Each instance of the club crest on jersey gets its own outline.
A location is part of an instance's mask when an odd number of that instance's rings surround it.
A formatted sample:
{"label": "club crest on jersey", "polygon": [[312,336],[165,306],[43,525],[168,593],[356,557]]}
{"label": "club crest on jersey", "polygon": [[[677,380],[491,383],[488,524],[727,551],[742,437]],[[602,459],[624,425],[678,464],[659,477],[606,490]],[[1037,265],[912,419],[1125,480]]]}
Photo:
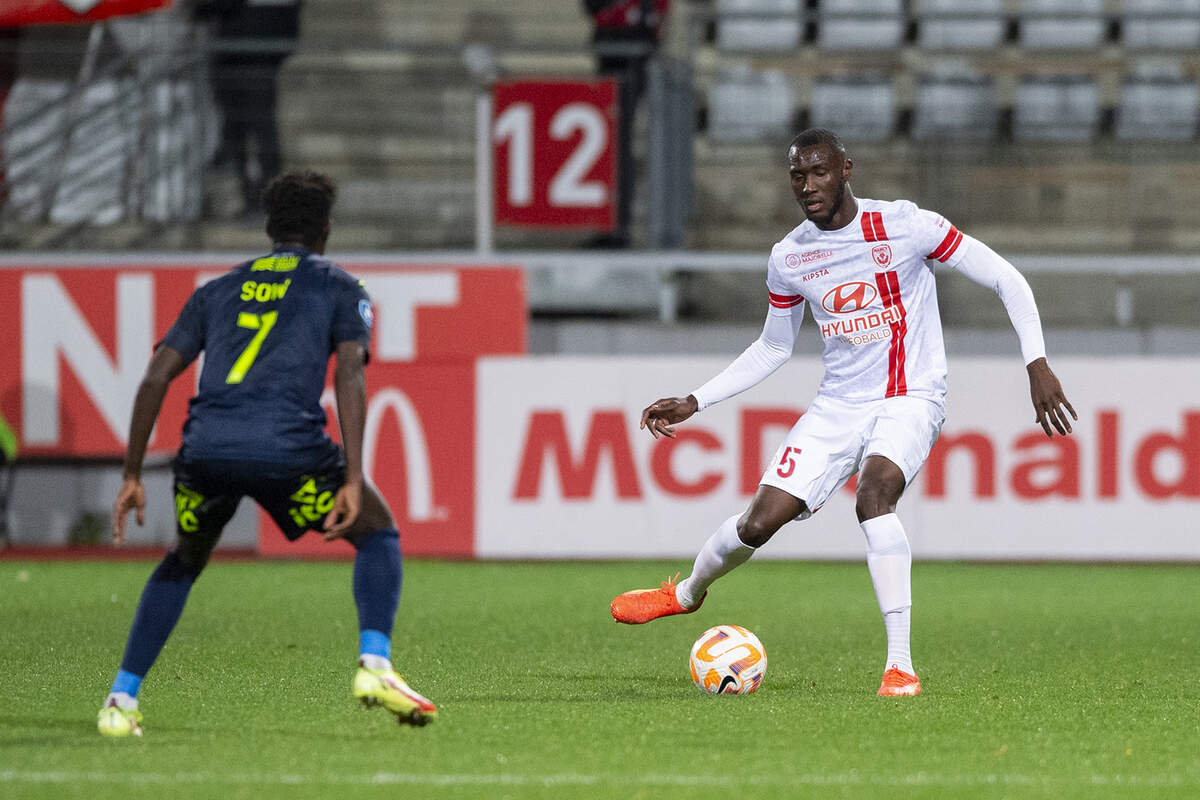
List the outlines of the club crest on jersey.
{"label": "club crest on jersey", "polygon": [[373,310],[369,301],[365,299],[360,299],[358,303],[358,312],[369,330],[373,325],[374,315]]}
{"label": "club crest on jersey", "polygon": [[873,259],[878,266],[886,268],[891,264],[892,258],[892,252],[889,244],[884,243],[873,247],[871,253]]}

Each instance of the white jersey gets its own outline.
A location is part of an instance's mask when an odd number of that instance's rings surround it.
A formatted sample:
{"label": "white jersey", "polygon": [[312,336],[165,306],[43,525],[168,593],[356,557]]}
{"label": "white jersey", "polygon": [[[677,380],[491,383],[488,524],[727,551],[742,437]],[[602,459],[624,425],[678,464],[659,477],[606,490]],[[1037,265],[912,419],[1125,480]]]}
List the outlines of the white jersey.
{"label": "white jersey", "polygon": [[838,230],[824,231],[806,220],[773,247],[768,265],[767,282],[770,304],[777,309],[793,309],[806,301],[824,339],[824,374],[819,394],[854,402],[905,395],[925,398],[942,405],[946,391],[946,360],[933,272],[926,261],[957,265],[967,250],[961,233],[944,218],[906,201],[887,202],[858,198],[858,214],[850,224]]}

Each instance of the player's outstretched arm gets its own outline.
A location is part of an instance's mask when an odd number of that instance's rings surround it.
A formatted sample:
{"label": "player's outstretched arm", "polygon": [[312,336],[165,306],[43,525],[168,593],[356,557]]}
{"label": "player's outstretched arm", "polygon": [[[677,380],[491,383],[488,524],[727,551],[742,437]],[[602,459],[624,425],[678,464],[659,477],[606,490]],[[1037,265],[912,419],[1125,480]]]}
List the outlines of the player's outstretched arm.
{"label": "player's outstretched arm", "polygon": [[971,279],[996,291],[1004,305],[1019,339],[1030,382],[1031,397],[1036,413],[1035,421],[1041,425],[1047,436],[1053,437],[1053,429],[1063,436],[1073,430],[1068,415],[1077,420],[1077,415],[1067,399],[1057,378],[1046,362],[1044,340],[1038,310],[1030,287],[1019,271],[985,244],[963,234],[960,256],[953,266]]}
{"label": "player's outstretched arm", "polygon": [[675,438],[674,423],[683,422],[698,411],[698,402],[694,395],[689,395],[685,398],[676,397],[659,399],[643,410],[640,423],[639,429],[647,429],[657,439],[661,435],[671,438]]}
{"label": "player's outstretched arm", "polygon": [[330,540],[343,536],[353,525],[361,511],[363,482],[362,453],[366,407],[365,373],[366,350],[358,340],[346,340],[337,345],[337,360],[334,377],[339,423],[346,462],[345,482],[335,496],[334,506],[324,521],[325,539]]}
{"label": "player's outstretched arm", "polygon": [[114,504],[112,524],[114,545],[122,545],[126,538],[126,517],[131,510],[136,510],[136,519],[139,526],[144,524],[146,499],[141,477],[145,451],[164,398],[171,381],[181,373],[187,363],[181,354],[170,346],[162,345],[154,352],[136,395],[124,463],[123,483]]}
{"label": "player's outstretched arm", "polygon": [[1066,435],[1073,431],[1067,412],[1073,419],[1078,420],[1077,415],[1064,393],[1059,380],[1048,365],[1044,356],[1029,363],[1027,367],[1030,383],[1031,398],[1035,409],[1036,417],[1035,421],[1039,423],[1048,437],[1053,437],[1051,426],[1061,435]]}

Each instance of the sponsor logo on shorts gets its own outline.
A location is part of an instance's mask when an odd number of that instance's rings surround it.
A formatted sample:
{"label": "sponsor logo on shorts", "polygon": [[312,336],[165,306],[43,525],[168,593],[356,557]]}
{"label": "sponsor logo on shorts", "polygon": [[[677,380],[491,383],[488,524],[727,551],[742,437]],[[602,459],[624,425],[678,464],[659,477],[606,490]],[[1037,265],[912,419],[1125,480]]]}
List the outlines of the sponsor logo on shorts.
{"label": "sponsor logo on shorts", "polygon": [[840,285],[828,291],[822,300],[822,307],[830,313],[841,314],[855,313],[868,307],[877,297],[878,291],[872,284],[862,281],[852,281]]}
{"label": "sponsor logo on shorts", "polygon": [[329,490],[318,492],[315,478],[307,477],[300,489],[289,497],[298,504],[287,510],[297,526],[304,529],[330,512],[334,505],[334,494]]}
{"label": "sponsor logo on shorts", "polygon": [[176,495],[176,515],[179,526],[183,531],[191,533],[196,532],[199,527],[199,520],[196,512],[199,506],[204,502],[204,498],[201,494],[177,483],[175,487]]}

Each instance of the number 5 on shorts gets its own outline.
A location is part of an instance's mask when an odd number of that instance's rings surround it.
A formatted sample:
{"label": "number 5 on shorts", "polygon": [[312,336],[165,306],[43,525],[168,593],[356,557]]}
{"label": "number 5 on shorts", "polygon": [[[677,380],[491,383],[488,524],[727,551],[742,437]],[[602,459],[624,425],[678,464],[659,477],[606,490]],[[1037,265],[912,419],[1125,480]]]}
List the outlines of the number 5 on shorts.
{"label": "number 5 on shorts", "polygon": [[796,464],[794,457],[800,454],[801,449],[789,446],[783,452],[776,474],[783,478],[790,477],[794,471]]}
{"label": "number 5 on shorts", "polygon": [[240,355],[229,372],[226,379],[226,384],[237,384],[241,383],[260,351],[263,342],[275,323],[278,315],[278,311],[270,311],[260,315],[244,312],[238,313],[237,326],[258,331]]}

